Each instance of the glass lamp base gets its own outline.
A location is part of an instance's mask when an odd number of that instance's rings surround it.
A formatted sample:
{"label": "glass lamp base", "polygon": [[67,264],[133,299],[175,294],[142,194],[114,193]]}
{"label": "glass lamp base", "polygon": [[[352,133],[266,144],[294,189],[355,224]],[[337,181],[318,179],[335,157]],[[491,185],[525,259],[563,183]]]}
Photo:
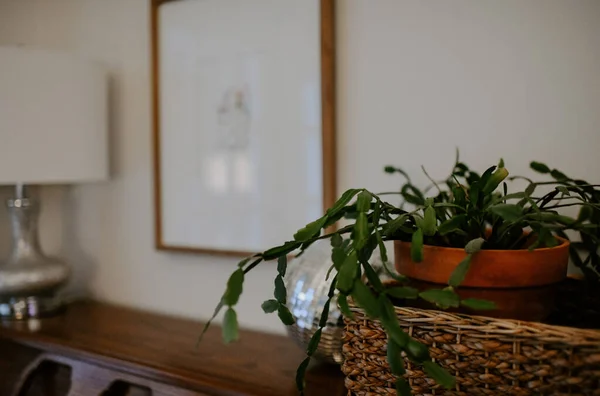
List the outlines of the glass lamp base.
{"label": "glass lamp base", "polygon": [[59,312],[64,306],[61,299],[56,296],[29,296],[27,297],[14,297],[6,299],[0,299],[0,320],[25,320],[35,318],[39,318],[53,315]]}
{"label": "glass lamp base", "polygon": [[0,319],[24,320],[38,318],[51,315],[58,312],[62,306],[61,299],[57,297],[58,290],[67,283],[70,276],[70,267],[60,259],[46,256],[41,249],[38,238],[38,219],[40,206],[35,199],[29,198],[23,185],[18,184],[15,191],[15,198],[9,198],[6,202],[11,225],[12,249],[6,260],[0,261]]}

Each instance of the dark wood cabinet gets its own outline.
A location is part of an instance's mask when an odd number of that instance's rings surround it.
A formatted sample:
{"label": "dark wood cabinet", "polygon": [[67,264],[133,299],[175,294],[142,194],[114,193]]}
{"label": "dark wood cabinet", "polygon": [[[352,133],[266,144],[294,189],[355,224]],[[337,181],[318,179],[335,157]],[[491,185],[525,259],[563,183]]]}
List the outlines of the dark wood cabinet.
{"label": "dark wood cabinet", "polygon": [[[69,305],[64,313],[50,318],[25,322],[3,322],[0,328],[0,396],[231,396],[235,395],[278,396],[297,395],[295,384],[295,369],[305,355],[288,337],[242,330],[240,342],[224,346],[221,339],[219,326],[210,329],[201,343],[197,346],[197,339],[202,329],[203,323],[89,301],[81,301]],[[341,396],[346,394],[339,367],[317,364],[309,368],[307,376],[307,396]]]}

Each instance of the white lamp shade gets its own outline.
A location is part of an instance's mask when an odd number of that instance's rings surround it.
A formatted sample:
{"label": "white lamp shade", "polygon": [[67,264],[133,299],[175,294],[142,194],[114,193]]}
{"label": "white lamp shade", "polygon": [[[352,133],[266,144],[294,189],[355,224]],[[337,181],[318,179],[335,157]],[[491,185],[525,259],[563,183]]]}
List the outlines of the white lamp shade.
{"label": "white lamp shade", "polygon": [[0,47],[0,184],[62,184],[103,180],[108,178],[108,77],[106,71],[97,64],[63,53],[23,47]]}

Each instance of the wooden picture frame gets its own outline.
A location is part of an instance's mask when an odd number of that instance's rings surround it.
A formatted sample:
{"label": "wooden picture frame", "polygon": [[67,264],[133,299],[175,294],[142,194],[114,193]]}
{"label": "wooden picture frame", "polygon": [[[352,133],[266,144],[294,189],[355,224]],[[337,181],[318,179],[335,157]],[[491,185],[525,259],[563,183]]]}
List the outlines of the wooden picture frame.
{"label": "wooden picture frame", "polygon": [[[270,247],[261,245],[256,247],[216,246],[210,243],[179,243],[171,236],[166,236],[170,231],[166,230],[173,221],[166,217],[165,207],[169,210],[165,190],[169,184],[165,170],[164,148],[166,131],[162,130],[163,117],[165,117],[161,104],[161,90],[165,89],[161,84],[161,8],[176,3],[191,3],[197,0],[151,0],[151,40],[153,133],[154,208],[155,224],[155,247],[159,250],[194,253],[204,253],[237,256],[245,256]],[[318,14],[318,34],[320,38],[317,49],[319,60],[316,71],[320,73],[320,93],[317,98],[320,103],[320,158],[322,167],[321,178],[322,213],[336,201],[336,124],[335,71],[335,0],[313,0]],[[207,222],[197,227],[211,227],[215,222],[198,216],[198,223]],[[318,217],[314,217],[294,225],[297,229]],[[279,237],[278,244],[292,235],[293,232]],[[220,5],[229,0],[219,0]],[[244,218],[240,218],[240,224],[244,223]],[[215,212],[219,212],[220,208],[214,208]],[[294,17],[292,12],[289,17]],[[253,0],[243,0],[249,2]]]}

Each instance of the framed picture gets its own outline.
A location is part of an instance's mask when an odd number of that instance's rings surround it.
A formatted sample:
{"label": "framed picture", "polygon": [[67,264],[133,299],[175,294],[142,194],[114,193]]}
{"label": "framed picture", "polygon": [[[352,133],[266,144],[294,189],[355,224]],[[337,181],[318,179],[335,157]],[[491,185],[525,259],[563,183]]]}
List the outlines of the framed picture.
{"label": "framed picture", "polygon": [[321,216],[336,198],[335,113],[335,95],[334,0],[282,1],[278,0],[153,0],[151,8],[155,201],[155,240],[157,249],[235,255],[245,255],[261,251],[288,240],[297,229]]}

